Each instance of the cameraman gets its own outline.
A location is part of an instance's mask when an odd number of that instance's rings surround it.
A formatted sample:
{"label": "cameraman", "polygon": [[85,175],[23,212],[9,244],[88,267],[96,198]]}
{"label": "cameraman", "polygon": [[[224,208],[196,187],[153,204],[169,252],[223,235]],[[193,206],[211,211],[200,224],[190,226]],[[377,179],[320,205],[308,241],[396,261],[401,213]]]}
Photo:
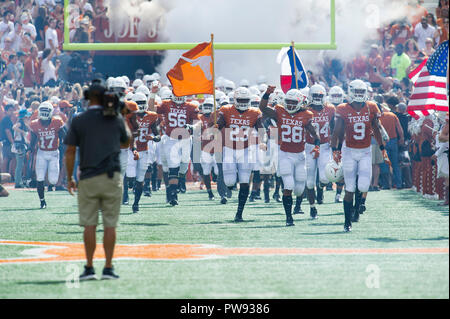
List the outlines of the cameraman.
{"label": "cameraman", "polygon": [[93,258],[96,247],[96,229],[98,222],[98,211],[101,210],[104,228],[104,237],[103,242],[106,260],[101,279],[115,279],[120,278],[113,271],[112,261],[116,237],[116,231],[121,203],[122,187],[119,156],[121,146],[129,147],[131,134],[121,114],[105,116],[104,112],[106,108],[104,105],[106,88],[98,83],[93,83],[85,94],[85,98],[89,100],[89,106],[87,110],[73,118],[65,142],[67,149],[65,154],[68,180],[68,190],[71,195],[77,186],[72,178],[76,151],[76,147],[79,147],[81,173],[78,188],[78,198],[80,225],[84,227],[84,240],[87,262],[84,273],[80,276],[80,280],[87,280],[96,279],[93,264]]}

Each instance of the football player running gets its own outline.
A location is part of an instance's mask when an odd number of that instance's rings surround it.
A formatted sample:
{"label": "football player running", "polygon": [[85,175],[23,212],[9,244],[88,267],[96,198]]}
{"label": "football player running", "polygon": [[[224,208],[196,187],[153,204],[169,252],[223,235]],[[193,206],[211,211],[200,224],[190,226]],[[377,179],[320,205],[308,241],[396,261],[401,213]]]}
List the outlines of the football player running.
{"label": "football player running", "polygon": [[[379,118],[381,114],[376,104],[373,102],[368,101],[368,90],[366,84],[360,80],[355,80],[349,83],[348,94],[349,102],[338,106],[336,110],[336,117],[335,128],[331,142],[333,153],[333,158],[338,164],[342,158],[342,163],[345,185],[345,196],[343,201],[345,218],[344,231],[349,233],[352,229],[352,224],[353,214],[359,214],[353,208],[353,196],[356,190],[358,190],[363,193],[368,191],[370,185],[372,172],[371,139],[371,133],[372,131],[385,159],[387,155],[382,138],[380,127]],[[361,199],[363,205],[365,199]]]}
{"label": "football player running", "polygon": [[[189,166],[191,150],[191,134],[193,122],[199,120],[198,115],[199,111],[197,106],[186,101],[186,97],[182,96],[178,97],[172,94],[172,100],[163,100],[161,105],[156,106],[156,113],[164,116],[165,123],[165,133],[168,137],[164,143],[163,150],[169,169],[169,184],[166,190],[167,194],[167,198],[171,206],[178,205],[178,191],[179,179],[184,180]],[[155,96],[150,93],[150,110],[155,109]],[[157,89],[152,87],[152,94]]]}
{"label": "football player running", "polygon": [[312,124],[317,134],[320,138],[320,154],[318,158],[316,153],[312,152],[315,146],[314,139],[310,134],[306,134],[306,143],[305,147],[307,174],[307,181],[306,185],[307,191],[307,195],[310,205],[310,215],[312,219],[317,219],[317,209],[315,206],[315,195],[314,188],[316,184],[317,175],[319,175],[319,182],[317,186],[317,204],[323,204],[323,189],[329,182],[325,174],[325,166],[331,159],[330,139],[331,133],[334,127],[334,123],[335,107],[325,102],[326,94],[325,88],[322,85],[316,84],[310,88],[309,94],[310,110],[313,114]]}
{"label": "football player running", "polygon": [[[246,87],[238,87],[234,93],[234,104],[221,107],[216,126],[219,130],[225,129],[224,139],[225,143],[223,150],[223,170],[224,182],[229,189],[233,188],[239,178],[239,185],[238,206],[234,221],[239,222],[243,221],[242,214],[249,195],[249,188],[250,176],[254,166],[249,149],[249,140],[252,136],[252,130],[257,129],[262,142],[264,138],[265,133],[263,125],[260,109],[250,108],[251,93]],[[266,148],[265,144],[261,143],[260,146],[263,150]]]}
{"label": "football player running", "polygon": [[38,148],[36,155],[36,163],[35,168],[37,184],[37,190],[40,201],[40,208],[42,209],[47,207],[44,194],[44,183],[46,175],[48,175],[48,181],[50,185],[54,185],[57,183],[60,171],[59,158],[59,151],[58,149],[60,141],[64,138],[66,132],[63,120],[59,117],[53,117],[53,105],[47,101],[40,104],[38,108],[38,119],[33,120],[30,124],[31,137],[30,146],[30,150],[34,150],[37,144]]}
{"label": "football player running", "polygon": [[[344,103],[344,92],[342,88],[338,86],[333,86],[329,91],[329,101],[336,107],[341,104]],[[342,200],[341,196],[344,185],[344,181],[342,180],[343,181],[338,181],[336,184],[336,188],[335,203],[340,203],[343,201]]]}
{"label": "football player running", "polygon": [[306,109],[307,101],[307,97],[296,89],[292,89],[287,92],[285,98],[284,105],[277,104],[273,108],[267,106],[270,94],[275,90],[275,86],[269,86],[262,98],[260,105],[260,109],[264,115],[273,119],[277,122],[280,150],[278,156],[278,162],[279,172],[283,180],[284,187],[282,200],[286,216],[286,226],[294,226],[294,222],[292,216],[292,191],[296,196],[300,196],[304,192],[307,176],[306,172],[305,153],[305,142],[304,135],[307,131],[313,138],[315,147],[310,152],[317,158],[320,154],[320,139],[312,123],[313,113]]}
{"label": "football player running", "polygon": [[[159,121],[157,114],[154,112],[147,111],[147,97],[141,93],[137,93],[133,95],[133,101],[138,105],[138,111],[127,116],[127,121],[130,122],[130,127],[132,127],[131,123],[137,123],[136,130],[131,133],[136,142],[136,149],[132,149],[129,153],[128,164],[126,172],[127,178],[135,179],[134,192],[135,195],[132,207],[133,214],[139,212],[139,202],[143,191],[145,175],[148,167],[148,140],[158,141],[160,140],[158,123]],[[127,192],[126,187],[124,187],[124,196]],[[155,136],[151,136],[152,132]],[[138,156],[135,155],[137,151]]]}

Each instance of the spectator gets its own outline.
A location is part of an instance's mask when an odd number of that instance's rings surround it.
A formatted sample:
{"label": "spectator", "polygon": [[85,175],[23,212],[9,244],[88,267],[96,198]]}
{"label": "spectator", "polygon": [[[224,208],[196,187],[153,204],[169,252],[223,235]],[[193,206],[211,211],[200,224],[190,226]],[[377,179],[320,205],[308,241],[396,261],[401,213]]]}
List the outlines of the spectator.
{"label": "spectator", "polygon": [[[437,8],[436,9],[436,15],[437,19],[448,17],[449,0],[439,0],[439,3]],[[446,12],[443,10],[447,10]]]}
{"label": "spectator", "polygon": [[4,42],[7,36],[13,31],[14,31],[14,25],[13,21],[10,20],[11,14],[11,12],[7,11],[6,10],[3,14],[3,18],[1,22],[0,23],[0,49],[4,49]]}
{"label": "spectator", "polygon": [[440,19],[438,19],[438,26],[434,36],[435,41],[439,36],[439,41],[438,41],[435,43],[440,44],[448,40],[449,21],[448,14],[448,9],[447,12],[447,16]]}
{"label": "spectator", "polygon": [[1,53],[1,56],[4,61],[9,61],[9,55],[14,54],[15,54],[15,52],[12,48],[12,41],[10,37],[8,36],[7,36],[4,41],[4,47]]}
{"label": "spectator", "polygon": [[379,73],[383,72],[383,60],[379,52],[378,46],[376,44],[372,44],[371,47],[368,58],[368,69],[369,77],[368,79],[370,83],[372,88],[376,89],[380,87],[381,85],[381,74]]}
{"label": "spectator", "polygon": [[418,25],[422,18],[423,17],[425,17],[428,13],[428,11],[422,6],[421,5],[419,0],[415,5],[409,5],[408,9],[408,13],[407,15],[409,20],[412,25],[413,29],[416,25]]}
{"label": "spectator", "polygon": [[46,7],[39,7],[38,11],[38,15],[35,20],[35,26],[37,35],[36,36],[36,44],[40,50],[44,48],[45,32],[45,27],[47,23],[47,11]]}
{"label": "spectator", "polygon": [[40,84],[41,83],[40,78],[40,64],[37,57],[38,55],[38,49],[36,45],[32,46],[34,47],[31,47],[30,53],[24,64],[24,72],[23,83],[26,88],[32,88]]}
{"label": "spectator", "polygon": [[2,148],[3,162],[1,168],[1,172],[7,172],[12,173],[13,169],[13,159],[14,157],[11,151],[12,144],[14,143],[13,134],[13,119],[15,108],[14,104],[7,104],[4,109],[5,111],[4,113],[5,115],[0,123],[0,140],[2,143]]}
{"label": "spectator", "polygon": [[416,64],[420,64],[422,60],[421,55],[421,51],[419,50],[417,42],[413,39],[408,39],[405,44],[405,52],[409,57],[412,63]]}
{"label": "spectator", "polygon": [[433,39],[431,38],[427,38],[425,43],[426,45],[426,47],[422,50],[423,54],[427,57],[431,56],[435,51],[435,49],[433,47]]}
{"label": "spectator", "polygon": [[12,53],[9,57],[9,62],[7,66],[8,76],[7,74],[7,79],[10,80],[17,82],[21,82],[21,74],[19,74],[19,72],[17,68],[17,64],[18,60],[17,55],[13,54]]}
{"label": "spectator", "polygon": [[24,13],[21,17],[21,23],[23,31],[30,34],[30,38],[34,41],[35,41],[37,36],[37,32],[35,26],[31,23],[30,22],[30,18],[28,14]]}
{"label": "spectator", "polygon": [[16,166],[14,178],[15,178],[15,188],[23,188],[24,186],[22,181],[24,164],[25,157],[28,150],[29,142],[28,138],[29,126],[29,120],[31,115],[32,114],[25,109],[19,111],[17,123],[13,125],[14,137],[14,143],[12,147],[12,151],[15,155],[16,161]]}
{"label": "spectator", "polygon": [[44,50],[43,55],[42,65],[43,79],[44,86],[54,87],[57,85],[58,79],[57,75],[60,64],[60,63],[57,59],[56,65],[53,64],[52,59],[56,53],[56,49],[52,50],[48,48]]}
{"label": "spectator", "polygon": [[18,51],[20,52],[17,52],[18,61],[16,65],[19,75],[20,75],[18,83],[19,85],[23,85],[24,69],[24,64],[27,57],[22,51]]}
{"label": "spectator", "polygon": [[400,22],[400,23],[393,25],[390,32],[392,37],[392,43],[395,45],[400,43],[403,44],[412,36],[412,33],[409,26],[404,22]]}
{"label": "spectator", "polygon": [[403,52],[403,45],[401,44],[397,44],[395,48],[396,54],[392,57],[391,61],[391,65],[392,73],[393,77],[399,80],[403,79],[406,75],[406,71],[410,65],[411,61],[407,54]]}
{"label": "spectator", "polygon": [[54,19],[50,19],[49,21],[49,25],[45,33],[45,49],[49,49],[54,50],[58,48],[58,38],[56,30],[56,20]]}
{"label": "spectator", "polygon": [[[6,79],[8,73],[7,72],[7,65],[5,61],[0,57],[0,83],[3,83]],[[1,108],[1,103],[0,106]]]}
{"label": "spectator", "polygon": [[351,78],[356,78],[361,79],[366,77],[367,69],[367,60],[365,56],[364,56],[359,52],[357,52],[356,55],[351,64]]}
{"label": "spectator", "polygon": [[22,24],[19,22],[17,22],[16,21],[14,30],[9,33],[8,36],[11,40],[11,47],[15,52],[20,51],[21,44],[22,42],[23,31]]}
{"label": "spectator", "polygon": [[384,106],[384,109],[380,119],[381,124],[385,129],[389,137],[389,140],[386,144],[386,149],[388,153],[389,158],[391,162],[393,171],[393,182],[397,189],[401,189],[403,184],[402,179],[399,163],[398,153],[399,155],[399,146],[404,146],[404,139],[403,130],[397,117],[391,110],[388,106]]}
{"label": "spectator", "polygon": [[418,44],[419,50],[423,50],[425,47],[425,42],[427,38],[433,38],[434,34],[436,30],[433,26],[429,25],[427,21],[427,17],[423,16],[421,20],[421,23],[417,24],[414,31],[414,37]]}

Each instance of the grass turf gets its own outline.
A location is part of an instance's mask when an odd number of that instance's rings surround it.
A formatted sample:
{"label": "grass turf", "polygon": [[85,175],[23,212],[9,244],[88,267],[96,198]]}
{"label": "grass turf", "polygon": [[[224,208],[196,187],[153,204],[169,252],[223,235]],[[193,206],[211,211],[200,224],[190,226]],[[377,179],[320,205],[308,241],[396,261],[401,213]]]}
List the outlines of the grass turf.
{"label": "grass turf", "polygon": [[[81,283],[79,288],[69,288],[66,284],[74,264],[81,271],[84,262],[74,262],[27,264],[0,264],[0,298],[246,298],[449,298],[449,265],[448,254],[425,255],[419,254],[336,255],[227,256],[222,258],[193,260],[118,260],[113,263],[121,279],[113,282],[103,281]],[[448,247],[449,232],[448,207],[438,207],[436,202],[423,199],[411,190],[369,192],[366,211],[350,234],[343,233],[343,206],[334,202],[334,192],[325,192],[325,204],[318,205],[319,219],[309,220],[309,206],[304,200],[303,209],[306,215],[294,215],[296,227],[286,227],[282,205],[273,201],[269,205],[259,201],[247,204],[244,214],[245,223],[236,224],[232,222],[237,204],[237,192],[226,206],[208,201],[206,191],[192,191],[179,195],[181,205],[174,207],[166,206],[164,191],[159,191],[150,198],[142,197],[140,213],[131,215],[131,206],[123,206],[117,234],[118,244],[161,244],[168,243],[217,245],[223,247],[359,248],[391,248]],[[0,200],[0,239],[30,241],[82,242],[82,228],[78,226],[76,199],[65,192],[46,192],[47,209],[40,211],[36,191],[12,191],[10,197]],[[24,257],[22,251],[31,247],[0,245],[0,259]],[[366,282],[371,273],[369,265],[374,265],[379,270],[380,288],[368,288]],[[95,262],[97,274],[101,273],[103,262],[99,260]],[[103,227],[99,226],[97,239],[101,243]],[[130,201],[134,198],[130,192]]]}

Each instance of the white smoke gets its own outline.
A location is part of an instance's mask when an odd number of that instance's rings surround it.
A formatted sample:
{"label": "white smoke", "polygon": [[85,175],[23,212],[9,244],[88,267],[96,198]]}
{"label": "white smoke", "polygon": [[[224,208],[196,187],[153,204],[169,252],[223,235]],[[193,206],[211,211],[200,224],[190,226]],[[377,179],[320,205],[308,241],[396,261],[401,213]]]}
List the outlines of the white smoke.
{"label": "white smoke", "polygon": [[[210,41],[210,34],[213,33],[215,42],[287,42],[314,42],[328,43],[330,39],[330,0],[154,0],[150,2],[140,0],[109,0],[114,10],[108,14],[116,14],[117,21],[123,21],[120,17],[126,14],[136,14],[141,17],[140,34],[149,30],[156,20],[159,21],[159,42],[188,42],[197,43]],[[356,52],[366,48],[368,40],[377,41],[377,28],[385,23],[405,17],[407,13],[407,4],[405,0],[336,0],[336,41],[338,49],[334,51],[299,51],[306,69],[318,71],[318,62],[323,55],[336,56],[346,61],[352,60]],[[280,66],[275,62],[279,50],[215,50],[215,65],[216,77],[222,76],[237,83],[244,77],[254,84],[260,75],[265,75],[270,83],[279,83]],[[167,52],[166,58],[158,68],[160,74],[165,75],[176,63],[184,51],[173,50]],[[140,4],[131,9],[130,2]]]}

